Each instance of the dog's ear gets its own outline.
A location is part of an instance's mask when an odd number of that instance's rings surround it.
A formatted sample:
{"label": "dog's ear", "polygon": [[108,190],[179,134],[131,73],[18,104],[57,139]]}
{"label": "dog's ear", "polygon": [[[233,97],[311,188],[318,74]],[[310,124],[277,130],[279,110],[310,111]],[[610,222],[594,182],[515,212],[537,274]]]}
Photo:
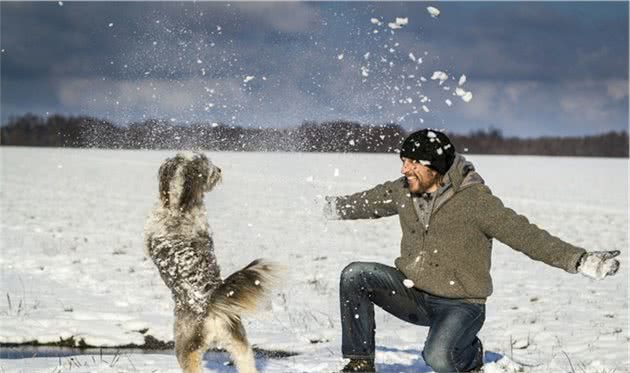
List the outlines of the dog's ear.
{"label": "dog's ear", "polygon": [[208,161],[204,155],[195,154],[192,160],[186,162],[183,166],[183,183],[179,203],[179,208],[183,211],[187,211],[197,204],[203,199],[203,195],[209,172]]}
{"label": "dog's ear", "polygon": [[159,194],[161,202],[163,207],[168,208],[170,204],[170,187],[171,181],[175,175],[178,167],[181,162],[181,158],[176,157],[174,158],[170,158],[164,161],[160,167],[158,172],[159,190]]}

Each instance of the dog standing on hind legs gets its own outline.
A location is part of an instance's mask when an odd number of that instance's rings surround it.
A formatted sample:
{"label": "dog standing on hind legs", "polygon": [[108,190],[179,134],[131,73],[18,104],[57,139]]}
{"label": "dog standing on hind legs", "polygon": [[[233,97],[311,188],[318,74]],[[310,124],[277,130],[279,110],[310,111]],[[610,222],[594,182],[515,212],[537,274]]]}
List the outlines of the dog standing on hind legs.
{"label": "dog standing on hind legs", "polygon": [[214,252],[213,240],[207,220],[207,213],[203,200],[204,193],[212,190],[222,177],[221,169],[212,164],[203,153],[178,153],[175,157],[166,159],[159,168],[159,198],[145,225],[145,250],[156,266],[162,279],[171,291],[175,304],[174,317],[175,350],[179,365],[185,373],[200,373],[203,354],[210,346],[222,346],[229,352],[239,373],[257,373],[253,352],[247,339],[240,315],[244,312],[254,310],[258,302],[269,290],[278,273],[278,265],[259,258],[223,280]]}

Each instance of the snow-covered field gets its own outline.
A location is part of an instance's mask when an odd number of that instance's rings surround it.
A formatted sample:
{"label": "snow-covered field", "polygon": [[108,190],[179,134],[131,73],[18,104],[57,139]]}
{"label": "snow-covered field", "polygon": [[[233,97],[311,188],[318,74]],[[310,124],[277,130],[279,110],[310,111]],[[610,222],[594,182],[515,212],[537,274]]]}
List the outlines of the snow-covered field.
{"label": "snow-covered field", "polygon": [[[142,331],[164,341],[172,340],[172,300],[151,262],[143,258],[142,233],[145,218],[157,195],[156,173],[161,161],[175,152],[5,148],[0,149],[1,164],[0,201],[1,220],[0,335],[1,343],[52,342],[73,337],[95,346],[111,346],[144,342]],[[205,198],[218,255],[225,276],[258,256],[270,258],[289,265],[283,282],[257,316],[245,319],[251,343],[263,349],[292,351],[300,354],[284,359],[257,359],[259,370],[266,372],[331,372],[341,366],[338,303],[338,276],[344,266],[354,260],[377,261],[391,265],[399,250],[400,229],[396,217],[369,221],[325,221],[318,203],[322,195],[353,193],[398,176],[400,162],[395,155],[268,153],[207,153],[224,171],[224,182]],[[621,250],[622,268],[616,277],[595,281],[535,262],[497,242],[492,263],[495,292],[487,304],[487,320],[480,334],[486,349],[486,372],[516,371],[537,372],[630,372],[628,320],[628,159],[606,159],[491,156],[468,155],[491,188],[509,206],[560,237],[590,250]],[[0,360],[0,372],[177,372],[175,357],[165,353],[143,354],[122,352],[116,356],[86,356]],[[431,372],[419,356],[428,330],[406,324],[377,309],[377,367],[380,372]],[[225,354],[211,354],[204,362],[205,372],[232,372]]]}

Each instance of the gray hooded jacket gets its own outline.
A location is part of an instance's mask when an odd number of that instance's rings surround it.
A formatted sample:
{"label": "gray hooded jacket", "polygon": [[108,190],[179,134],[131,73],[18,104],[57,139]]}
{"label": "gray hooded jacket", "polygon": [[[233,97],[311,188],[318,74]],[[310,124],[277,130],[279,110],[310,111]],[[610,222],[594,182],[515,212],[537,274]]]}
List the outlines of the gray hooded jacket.
{"label": "gray hooded jacket", "polygon": [[413,281],[415,287],[433,295],[466,300],[475,303],[484,303],[493,288],[490,274],[492,246],[492,239],[496,239],[534,259],[575,274],[578,261],[585,250],[565,242],[533,224],[525,217],[504,206],[501,200],[492,194],[471,163],[458,154],[453,164],[443,179],[444,184],[435,194],[432,201],[423,208],[419,208],[419,196],[412,195],[409,191],[404,177],[378,185],[372,189],[346,196],[335,197],[329,200],[333,215],[340,219],[372,219],[398,214],[402,230],[401,251],[394,264],[409,279]]}

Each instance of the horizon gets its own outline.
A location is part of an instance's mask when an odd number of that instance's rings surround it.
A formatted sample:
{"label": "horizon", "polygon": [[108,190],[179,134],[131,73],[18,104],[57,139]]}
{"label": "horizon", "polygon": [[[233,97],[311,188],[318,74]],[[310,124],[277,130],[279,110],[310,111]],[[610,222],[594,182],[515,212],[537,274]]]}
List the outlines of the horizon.
{"label": "horizon", "polygon": [[[49,117],[60,116],[66,119],[75,118],[85,118],[107,123],[120,128],[128,128],[134,124],[141,124],[152,121],[175,128],[179,127],[186,128],[196,125],[229,128],[238,128],[244,130],[253,130],[286,131],[298,130],[302,126],[308,123],[315,123],[317,126],[328,123],[348,123],[357,124],[363,127],[382,127],[390,125],[400,125],[397,123],[364,123],[341,119],[334,119],[327,121],[304,121],[298,125],[285,127],[275,127],[247,126],[233,125],[220,122],[199,121],[193,122],[188,121],[182,122],[174,122],[169,119],[161,118],[149,118],[138,121],[119,123],[108,119],[85,115],[64,115],[55,113],[45,116],[41,116],[31,113],[26,113],[22,115],[8,118],[7,122],[0,124],[0,128],[9,126],[11,121],[23,117],[30,115],[36,115],[39,119],[47,120]],[[423,127],[442,131],[452,136],[459,136],[466,137],[478,134],[488,135],[496,130],[502,139],[535,140],[549,138],[559,138],[563,139],[574,138],[592,138],[612,134],[619,134],[628,136],[630,133],[628,129],[610,130],[584,135],[552,135],[530,136],[509,135],[504,133],[501,129],[496,127],[478,128],[471,128],[464,132],[451,131],[447,129],[441,128]],[[407,134],[420,129],[407,129],[402,126],[400,126]]]}
{"label": "horizon", "polygon": [[[340,120],[365,124],[397,123],[408,131],[431,126],[460,134],[496,128],[506,137],[530,138],[594,136],[608,132],[628,132],[628,2],[587,3],[583,2],[490,3],[480,2],[409,3],[369,2],[258,2],[162,2],[120,3],[59,1],[55,2],[1,2],[0,125],[5,126],[10,118],[27,114],[101,117],[120,126],[159,117],[176,123],[213,122],[244,128],[296,128],[306,121],[325,122]],[[440,10],[439,17],[426,10],[429,5]]]}

